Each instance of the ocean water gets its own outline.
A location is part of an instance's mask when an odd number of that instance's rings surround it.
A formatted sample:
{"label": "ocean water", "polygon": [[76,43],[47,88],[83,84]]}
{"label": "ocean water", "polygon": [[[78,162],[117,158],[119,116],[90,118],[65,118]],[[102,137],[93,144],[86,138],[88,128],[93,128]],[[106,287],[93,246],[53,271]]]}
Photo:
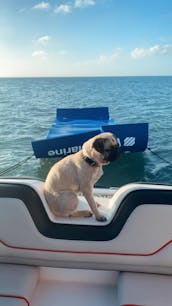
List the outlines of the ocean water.
{"label": "ocean water", "polygon": [[[108,106],[110,113],[110,117],[115,119],[117,123],[124,123],[149,122],[149,148],[158,155],[152,154],[148,149],[142,153],[126,153],[121,156],[120,160],[108,166],[104,167],[104,175],[96,185],[105,187],[120,186],[132,182],[148,182],[172,184],[172,77],[90,77],[84,78],[0,78],[0,172],[29,156],[33,153],[31,143],[32,140],[46,137],[49,129],[55,118],[57,107],[85,107]],[[53,163],[55,163],[57,159],[44,159],[40,160],[33,157],[28,161],[5,176],[30,177],[34,177],[44,179]],[[163,157],[165,161],[159,158],[158,156]]]}

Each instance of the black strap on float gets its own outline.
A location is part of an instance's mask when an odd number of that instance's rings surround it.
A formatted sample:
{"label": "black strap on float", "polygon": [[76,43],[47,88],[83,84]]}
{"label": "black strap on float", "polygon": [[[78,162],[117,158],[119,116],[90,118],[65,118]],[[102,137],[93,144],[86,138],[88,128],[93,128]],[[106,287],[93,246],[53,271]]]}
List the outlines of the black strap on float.
{"label": "black strap on float", "polygon": [[162,157],[158,154],[155,152],[151,150],[152,149],[148,147],[147,150],[148,150],[153,154],[163,161],[164,162],[171,166],[172,164],[172,163],[167,160],[166,159]]}
{"label": "black strap on float", "polygon": [[34,156],[34,152],[33,154],[24,159],[10,167],[9,167],[4,170],[0,172],[0,176],[4,176],[3,175],[16,169],[25,163],[29,160]]}

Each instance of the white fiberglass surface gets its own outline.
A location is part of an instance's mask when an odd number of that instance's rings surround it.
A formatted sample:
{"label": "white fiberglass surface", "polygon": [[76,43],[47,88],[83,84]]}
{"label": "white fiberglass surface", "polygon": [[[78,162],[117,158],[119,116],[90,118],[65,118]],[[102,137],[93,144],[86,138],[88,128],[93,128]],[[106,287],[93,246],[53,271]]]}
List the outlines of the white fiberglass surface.
{"label": "white fiberglass surface", "polygon": [[106,271],[84,270],[62,269],[51,269],[42,268],[40,275],[40,281],[37,286],[35,293],[32,299],[31,306],[51,306],[58,305],[69,306],[67,305],[74,306],[117,306],[116,286],[118,274],[113,271]]}

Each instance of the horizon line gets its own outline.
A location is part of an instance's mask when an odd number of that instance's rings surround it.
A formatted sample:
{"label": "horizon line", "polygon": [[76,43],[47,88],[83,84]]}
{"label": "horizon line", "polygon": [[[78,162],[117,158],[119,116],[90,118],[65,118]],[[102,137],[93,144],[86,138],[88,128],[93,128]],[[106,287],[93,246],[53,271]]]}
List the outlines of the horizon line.
{"label": "horizon line", "polygon": [[9,78],[9,79],[16,78],[119,78],[136,77],[172,77],[172,74],[161,74],[159,75],[113,75],[99,75],[91,76],[93,75],[88,76],[80,75],[82,76],[77,76],[73,75],[69,76],[37,76],[0,76],[0,79]]}

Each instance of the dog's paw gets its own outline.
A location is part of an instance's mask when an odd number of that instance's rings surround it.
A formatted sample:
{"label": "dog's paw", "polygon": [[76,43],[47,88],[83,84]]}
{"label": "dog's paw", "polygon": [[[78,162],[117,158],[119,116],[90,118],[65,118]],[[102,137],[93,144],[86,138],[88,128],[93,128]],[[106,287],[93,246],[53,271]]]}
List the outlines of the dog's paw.
{"label": "dog's paw", "polygon": [[100,215],[97,217],[96,218],[97,221],[103,222],[107,221],[107,218],[105,217],[106,216]]}
{"label": "dog's paw", "polygon": [[90,211],[88,210],[81,210],[77,211],[74,211],[69,214],[69,217],[90,217],[94,214]]}
{"label": "dog's paw", "polygon": [[84,217],[88,218],[86,217],[92,217],[93,213],[90,211],[86,211],[84,215]]}

